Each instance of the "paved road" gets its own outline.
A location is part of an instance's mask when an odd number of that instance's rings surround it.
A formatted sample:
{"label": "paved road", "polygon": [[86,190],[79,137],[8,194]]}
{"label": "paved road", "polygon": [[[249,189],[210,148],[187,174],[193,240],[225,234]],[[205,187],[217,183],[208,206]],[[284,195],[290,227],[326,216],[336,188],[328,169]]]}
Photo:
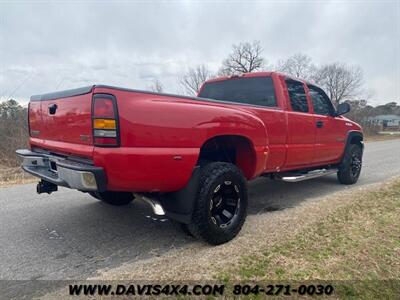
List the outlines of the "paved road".
{"label": "paved road", "polygon": [[[155,220],[149,217],[150,209],[143,203],[137,202],[125,207],[111,207],[98,201],[83,193],[65,189],[51,195],[36,195],[34,183],[6,188],[0,188],[0,279],[83,279],[95,274],[97,270],[117,266],[127,261],[138,260],[161,254],[174,247],[178,248],[194,241],[187,237],[171,221]],[[295,206],[304,201],[314,201],[319,197],[346,188],[352,188],[371,183],[384,181],[388,178],[400,174],[400,139],[391,141],[368,143],[365,151],[363,172],[357,186],[348,187],[338,184],[334,175],[298,183],[274,182],[265,178],[260,178],[250,183],[250,214],[263,213],[266,217],[274,211]]]}

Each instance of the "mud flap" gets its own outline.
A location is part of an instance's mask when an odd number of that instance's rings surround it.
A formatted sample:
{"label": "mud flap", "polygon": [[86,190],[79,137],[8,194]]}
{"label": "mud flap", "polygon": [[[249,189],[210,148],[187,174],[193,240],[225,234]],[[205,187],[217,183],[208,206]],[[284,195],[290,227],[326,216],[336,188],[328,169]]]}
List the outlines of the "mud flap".
{"label": "mud flap", "polygon": [[200,166],[196,166],[193,171],[191,178],[185,187],[177,192],[167,193],[160,196],[159,200],[166,213],[166,216],[172,219],[182,223],[189,224],[191,221],[192,214],[196,200],[196,196],[198,188],[200,176]]}

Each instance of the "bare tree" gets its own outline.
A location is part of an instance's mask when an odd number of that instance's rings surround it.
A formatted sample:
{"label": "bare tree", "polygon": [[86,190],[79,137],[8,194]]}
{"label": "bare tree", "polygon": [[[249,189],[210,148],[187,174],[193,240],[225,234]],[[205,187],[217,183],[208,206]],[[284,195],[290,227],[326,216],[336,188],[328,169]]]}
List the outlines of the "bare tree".
{"label": "bare tree", "polygon": [[350,112],[346,114],[346,117],[358,123],[363,123],[365,119],[367,119],[370,115],[371,111],[366,108],[371,107],[368,104],[367,100],[363,99],[359,99],[361,100],[351,100],[345,101],[350,104],[351,108]]}
{"label": "bare tree", "polygon": [[311,57],[307,55],[301,53],[297,53],[287,59],[278,61],[277,67],[276,68],[277,70],[288,74],[297,77],[304,79],[308,79],[313,78],[316,68],[312,61]]}
{"label": "bare tree", "polygon": [[219,71],[219,75],[223,76],[227,76],[245,73],[252,72],[260,69],[264,66],[265,60],[261,55],[263,51],[259,41],[254,41],[252,44],[248,42],[237,44],[239,45],[233,45],[231,54],[222,62],[222,66]]}
{"label": "bare tree", "polygon": [[162,84],[158,79],[154,79],[152,83],[149,87],[150,90],[154,92],[160,93],[163,92],[163,88]]}
{"label": "bare tree", "polygon": [[206,66],[202,64],[194,68],[189,68],[188,70],[183,76],[180,80],[180,85],[184,88],[186,93],[190,95],[197,95],[198,92],[204,82],[209,79],[213,76],[211,72]]}
{"label": "bare tree", "polygon": [[313,81],[317,84],[324,88],[329,95],[331,99],[336,105],[345,100],[351,100],[351,98],[357,97],[361,93],[361,89],[364,83],[363,78],[363,73],[361,68],[357,66],[352,66],[342,63],[337,62],[332,64],[320,66],[314,76]]}

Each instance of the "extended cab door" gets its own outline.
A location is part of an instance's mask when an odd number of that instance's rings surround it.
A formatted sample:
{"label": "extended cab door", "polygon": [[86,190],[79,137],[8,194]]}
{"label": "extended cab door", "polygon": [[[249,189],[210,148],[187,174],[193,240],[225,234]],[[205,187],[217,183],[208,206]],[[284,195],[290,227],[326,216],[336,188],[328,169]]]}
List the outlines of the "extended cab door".
{"label": "extended cab door", "polygon": [[285,80],[289,102],[289,107],[287,113],[287,122],[288,126],[287,137],[287,152],[285,168],[290,168],[306,166],[312,163],[314,159],[315,147],[315,140],[316,128],[313,115],[310,110],[310,104],[306,94],[305,87],[303,83],[299,81],[291,79],[287,79]]}
{"label": "extended cab door", "polygon": [[316,131],[315,150],[314,163],[322,163],[320,164],[336,162],[339,160],[344,148],[345,140],[345,133],[342,128],[343,123],[340,117],[336,117],[336,111],[329,98],[323,90],[316,86],[308,84],[310,85],[307,85],[312,103],[314,114],[314,121],[316,125]]}

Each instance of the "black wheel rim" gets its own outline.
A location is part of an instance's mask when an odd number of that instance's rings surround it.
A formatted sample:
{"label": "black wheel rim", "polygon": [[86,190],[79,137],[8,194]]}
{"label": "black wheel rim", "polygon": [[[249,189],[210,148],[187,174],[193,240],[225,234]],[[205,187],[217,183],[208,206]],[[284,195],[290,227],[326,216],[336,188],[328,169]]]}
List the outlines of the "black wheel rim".
{"label": "black wheel rim", "polygon": [[351,165],[350,167],[352,176],[355,177],[359,175],[361,169],[362,163],[361,158],[357,153],[353,153],[351,161]]}
{"label": "black wheel rim", "polygon": [[240,190],[239,186],[235,184],[231,181],[224,181],[224,182],[216,186],[212,194],[209,207],[211,220],[215,225],[221,228],[224,228],[230,225],[234,220],[238,214],[239,209],[240,205]]}

